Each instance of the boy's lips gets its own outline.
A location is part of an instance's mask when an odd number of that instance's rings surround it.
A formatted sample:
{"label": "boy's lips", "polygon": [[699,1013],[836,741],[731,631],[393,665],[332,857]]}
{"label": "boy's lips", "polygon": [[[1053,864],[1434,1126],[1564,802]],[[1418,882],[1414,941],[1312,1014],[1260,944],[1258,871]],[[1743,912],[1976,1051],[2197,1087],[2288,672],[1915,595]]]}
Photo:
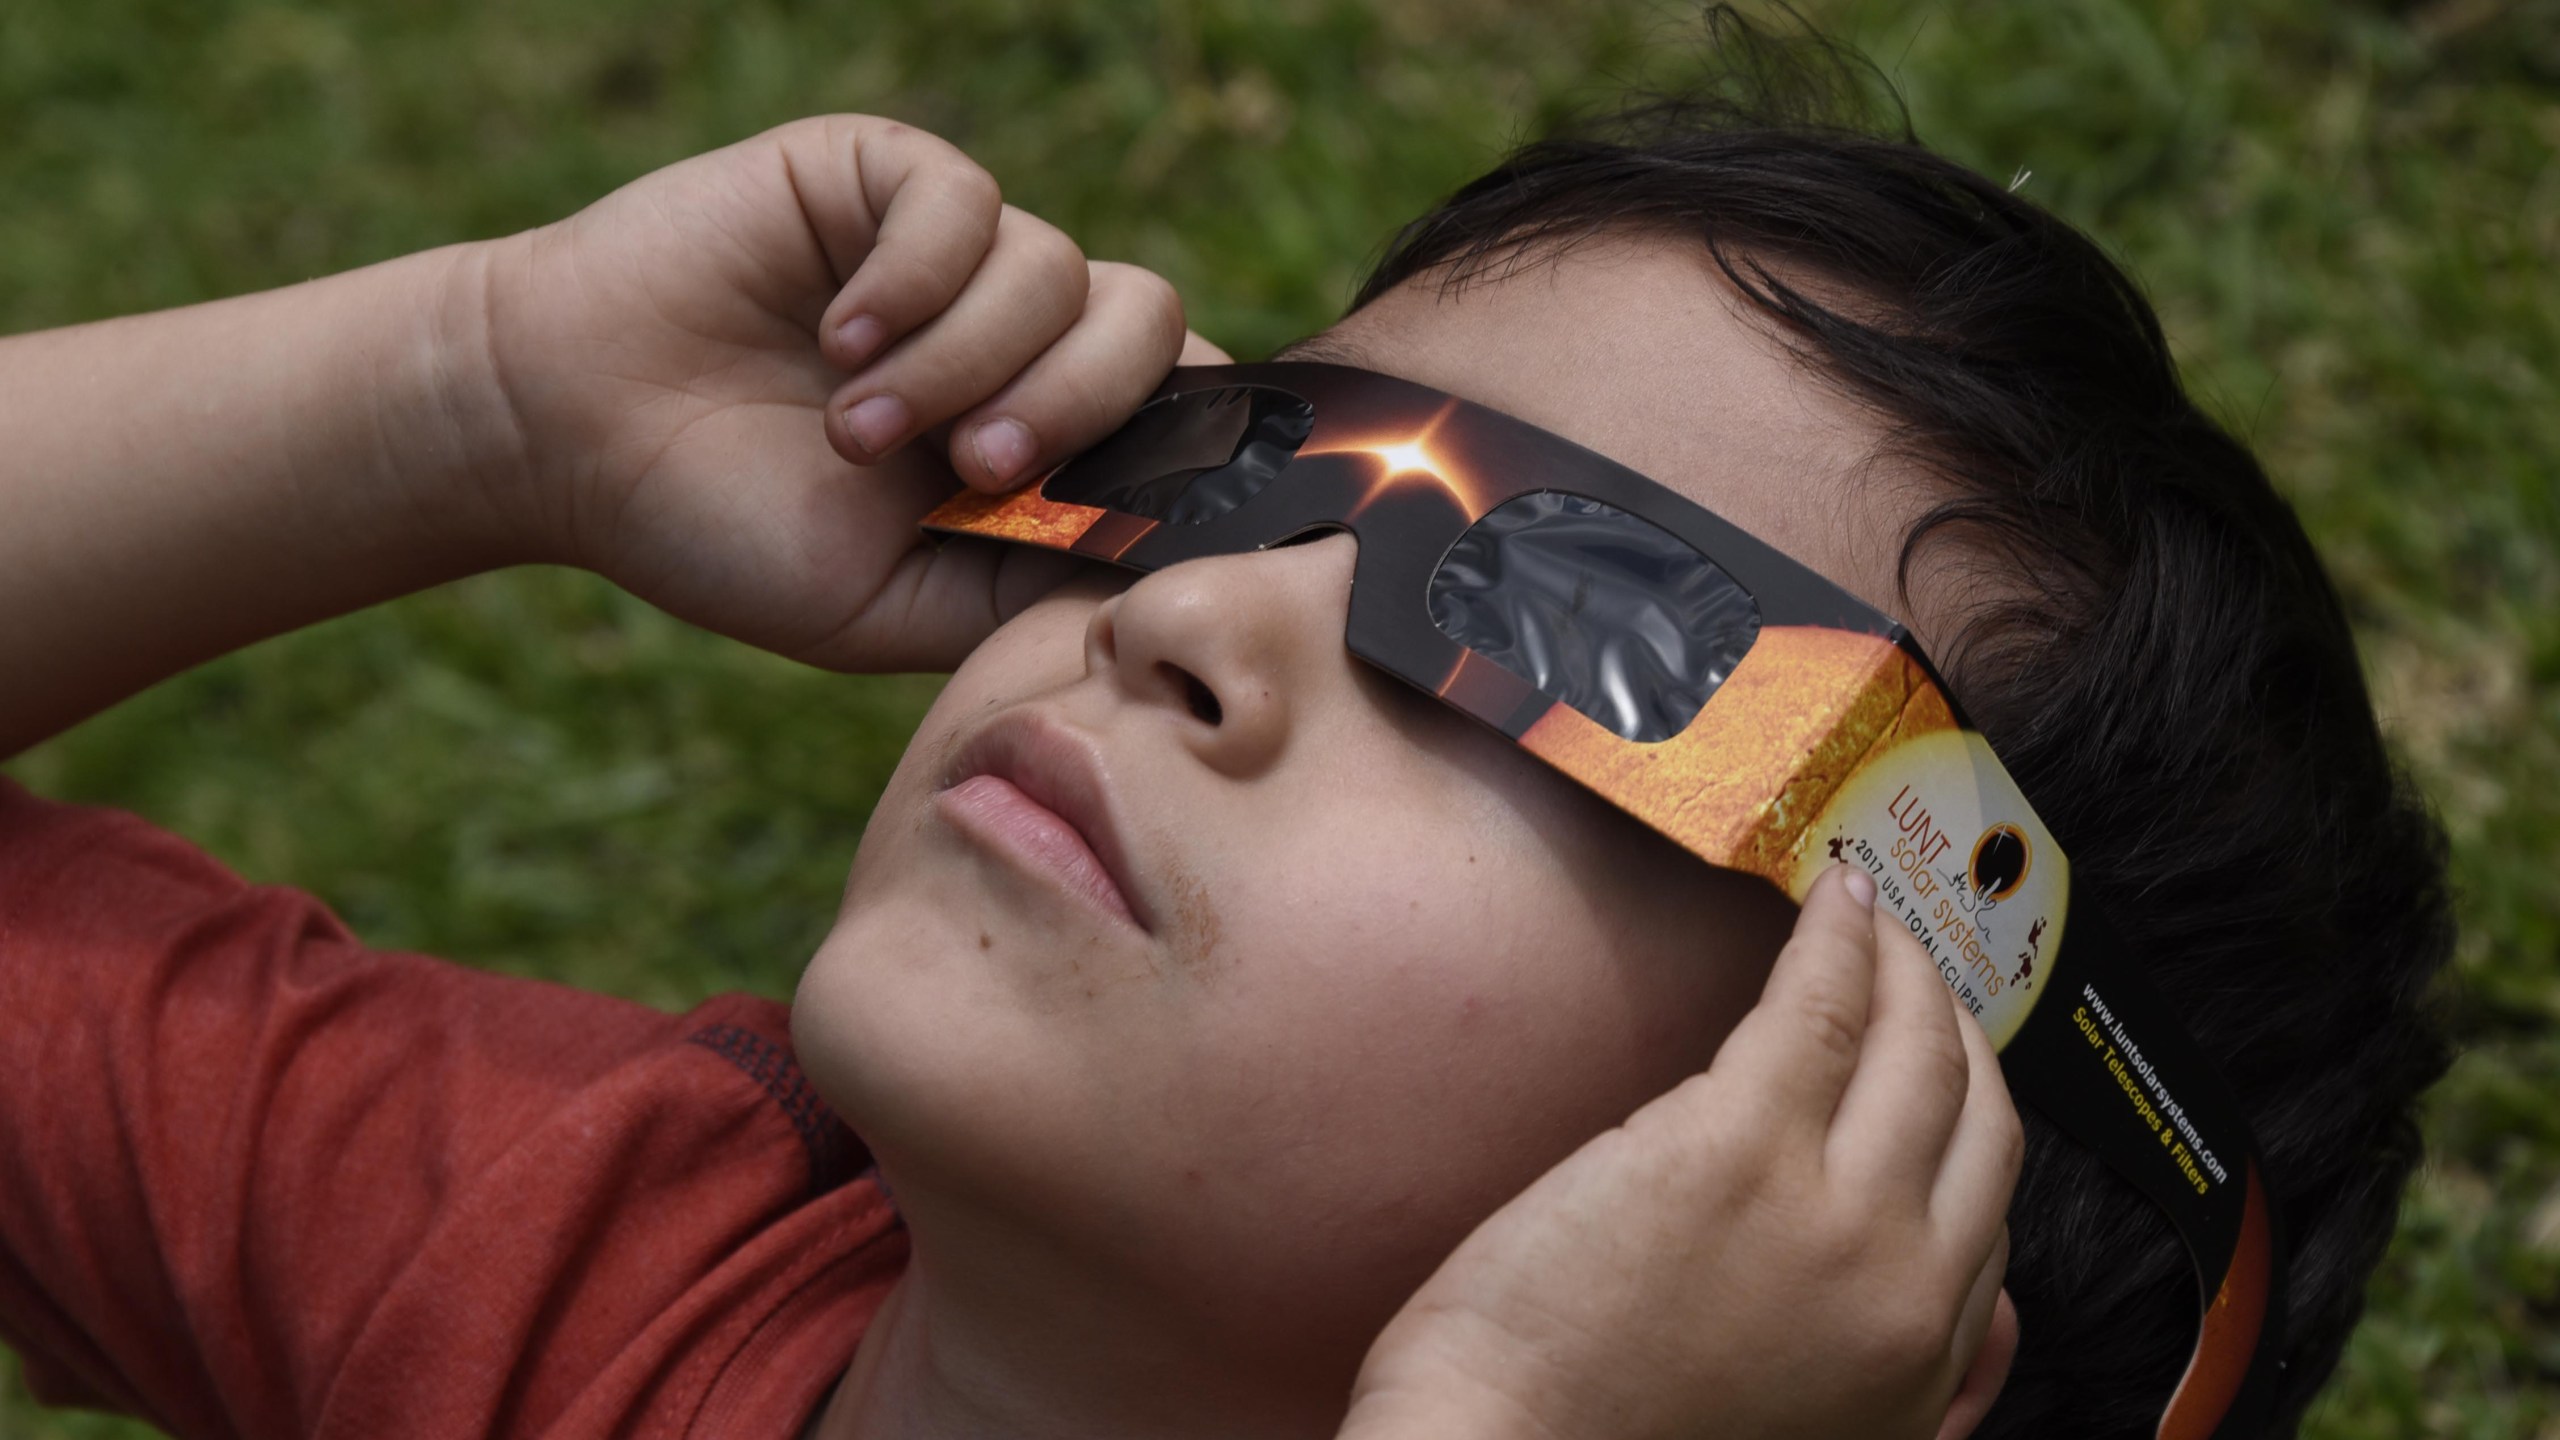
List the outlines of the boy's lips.
{"label": "boy's lips", "polygon": [[1052,877],[1077,897],[1142,930],[1153,930],[1126,880],[1130,870],[1113,815],[1103,764],[1090,738],[1037,710],[1015,710],[999,716],[969,739],[937,788],[936,806],[948,823]]}

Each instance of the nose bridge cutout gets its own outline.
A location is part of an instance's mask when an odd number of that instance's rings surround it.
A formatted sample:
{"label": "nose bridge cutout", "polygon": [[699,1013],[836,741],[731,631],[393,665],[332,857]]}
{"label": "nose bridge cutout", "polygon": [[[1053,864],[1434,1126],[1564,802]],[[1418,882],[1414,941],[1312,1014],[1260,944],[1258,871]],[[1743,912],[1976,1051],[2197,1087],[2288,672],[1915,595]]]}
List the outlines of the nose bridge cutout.
{"label": "nose bridge cutout", "polygon": [[[1342,560],[1327,560],[1305,552],[1336,535],[1351,536],[1347,528],[1317,523],[1257,549],[1181,562],[1144,576],[1124,595],[1124,612],[1132,601],[1142,623],[1166,623],[1200,632],[1195,641],[1237,655],[1270,656],[1275,651],[1312,643],[1340,647],[1342,634],[1341,606],[1345,605],[1358,551],[1344,551]],[[1310,622],[1315,633],[1302,638],[1287,633]],[[1329,610],[1329,620],[1315,618]]]}
{"label": "nose bridge cutout", "polygon": [[1319,525],[1289,536],[1277,547],[1180,562],[1143,576],[1113,601],[1110,658],[1122,694],[1167,721],[1180,743],[1212,768],[1233,778],[1261,772],[1283,752],[1293,718],[1343,665],[1344,617],[1355,550],[1320,553],[1308,547],[1341,530]]}
{"label": "nose bridge cutout", "polygon": [[1263,551],[1279,550],[1318,542],[1334,535],[1350,536],[1356,548],[1358,543],[1357,534],[1347,525],[1338,521],[1317,521],[1311,522],[1276,539],[1265,543],[1258,548]]}

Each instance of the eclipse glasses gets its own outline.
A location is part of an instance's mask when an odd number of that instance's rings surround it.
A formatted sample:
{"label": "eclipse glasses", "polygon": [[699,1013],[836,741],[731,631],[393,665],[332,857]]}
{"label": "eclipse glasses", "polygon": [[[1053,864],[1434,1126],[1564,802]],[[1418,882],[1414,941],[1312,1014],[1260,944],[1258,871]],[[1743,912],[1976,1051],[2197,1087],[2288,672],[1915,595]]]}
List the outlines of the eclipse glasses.
{"label": "eclipse glasses", "polygon": [[996,497],[964,492],[924,519],[925,528],[1059,550],[1145,572],[1197,557],[1251,552],[1316,531],[1347,530],[1359,542],[1345,638],[1354,655],[1491,727],[1712,865],[1761,876],[1800,901],[1829,864],[1857,864],[1876,880],[1879,910],[1909,928],[1998,1049],[2011,1090],[2101,1157],[2168,1215],[2194,1260],[2202,1309],[2198,1345],[2156,1431],[2161,1440],[2230,1439],[2255,1429],[2272,1398],[2276,1366],[2265,1323],[2282,1312],[2283,1256],[2255,1142],[2226,1083],[2148,982],[2139,959],[2083,893],[2064,854],[1903,626],[1731,523],[1631,469],[1517,419],[1428,388],[1348,366],[1282,362],[1177,369],[1124,427],[1026,489]]}

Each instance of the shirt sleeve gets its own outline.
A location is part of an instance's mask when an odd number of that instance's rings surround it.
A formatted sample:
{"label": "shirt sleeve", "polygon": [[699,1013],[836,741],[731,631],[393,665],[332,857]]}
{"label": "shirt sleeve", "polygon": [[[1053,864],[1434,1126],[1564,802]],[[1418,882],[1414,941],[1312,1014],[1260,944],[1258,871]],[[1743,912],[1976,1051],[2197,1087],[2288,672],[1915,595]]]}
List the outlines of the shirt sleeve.
{"label": "shirt sleeve", "polygon": [[[889,1224],[885,1201],[842,1196],[863,1155],[798,1077],[780,1005],[734,996],[679,1017],[607,997],[362,946],[312,897],[244,883],[194,848],[128,815],[47,803],[0,778],[0,1337],[21,1351],[38,1399],[128,1412],[184,1437],[380,1433],[496,1435],[634,1432],[642,1408],[676,1406],[754,1336],[747,1312],[809,1290],[812,1275]],[[873,1300],[896,1271],[875,1265],[851,1286]]]}

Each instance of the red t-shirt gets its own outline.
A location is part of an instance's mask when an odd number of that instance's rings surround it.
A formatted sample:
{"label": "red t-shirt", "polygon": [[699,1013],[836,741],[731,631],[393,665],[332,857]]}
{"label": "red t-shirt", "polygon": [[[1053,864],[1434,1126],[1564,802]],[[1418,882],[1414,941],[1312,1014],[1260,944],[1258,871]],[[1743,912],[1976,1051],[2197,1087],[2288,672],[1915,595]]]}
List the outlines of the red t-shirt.
{"label": "red t-shirt", "polygon": [[180,1437],[733,1437],[792,1440],[839,1376],[907,1256],[906,1236],[862,1149],[812,1092],[788,1049],[785,1007],[749,996],[721,997],[680,1018],[613,998],[363,947],[310,896],[246,884],[192,847],[128,815],[50,804],[0,778],[0,1338],[20,1351],[39,1400],[128,1411]]}

